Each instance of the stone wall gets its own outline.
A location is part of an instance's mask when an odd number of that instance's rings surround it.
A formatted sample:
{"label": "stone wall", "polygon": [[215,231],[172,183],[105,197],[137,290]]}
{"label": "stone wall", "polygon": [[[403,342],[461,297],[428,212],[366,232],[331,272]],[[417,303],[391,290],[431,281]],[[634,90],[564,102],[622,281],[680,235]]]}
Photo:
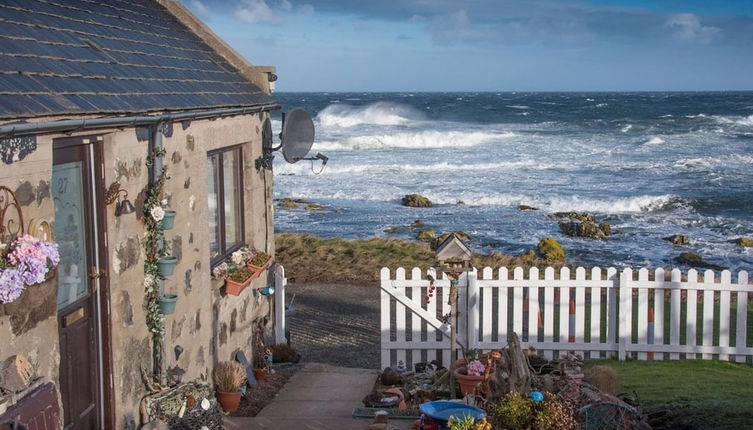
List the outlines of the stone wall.
{"label": "stone wall", "polygon": [[[17,353],[24,356],[32,363],[37,377],[46,382],[58,383],[59,344],[56,305],[56,278],[54,275],[50,280],[42,284],[28,287],[16,301],[6,304],[0,304],[0,362]],[[46,220],[51,226],[54,221],[54,210],[50,192],[50,184],[52,172],[52,150],[51,139],[42,137],[36,139],[36,150],[26,155],[22,162],[16,162],[10,165],[0,162],[0,184],[14,191],[20,205],[24,223],[24,231],[28,231],[30,226]],[[0,405],[0,416],[5,409],[8,405]]]}
{"label": "stone wall", "polygon": [[[252,331],[255,321],[262,320],[268,331],[273,325],[272,299],[259,293],[260,289],[272,283],[272,272],[257,279],[239,296],[226,296],[221,293],[222,281],[212,280],[208,245],[207,168],[207,151],[242,144],[244,173],[245,243],[273,255],[272,175],[270,170],[257,171],[253,162],[262,154],[261,123],[268,114],[261,113],[214,120],[205,120],[173,125],[172,135],[162,138],[166,152],[164,163],[171,176],[165,187],[169,207],[177,211],[175,228],[166,232],[166,237],[179,261],[174,274],[165,281],[165,291],[179,296],[175,313],[166,317],[165,363],[170,368],[177,366],[184,370],[183,381],[198,379],[210,382],[212,367],[219,361],[230,360],[238,349],[243,350],[249,359],[253,358]],[[106,230],[108,257],[112,364],[111,382],[114,393],[116,428],[137,428],[139,421],[139,401],[147,393],[141,377],[141,368],[151,369],[152,356],[151,339],[146,326],[143,278],[144,251],[142,241],[145,230],[141,217],[148,177],[145,161],[148,151],[148,140],[140,140],[134,128],[107,130],[95,133],[104,137],[103,146],[105,187],[118,181],[136,207],[136,213],[114,216],[114,204],[106,207]],[[56,279],[30,289],[16,302],[0,306],[0,361],[13,354],[22,354],[31,360],[41,377],[58,385],[59,345],[56,311]],[[49,190],[52,168],[52,139],[60,136],[37,138],[37,149],[9,168],[4,165],[0,169],[0,184],[15,190],[21,202],[25,222],[44,219],[53,224],[54,209]]]}
{"label": "stone wall", "polygon": [[[261,126],[263,113],[209,121],[195,121],[185,125],[175,124],[171,136],[162,138],[166,152],[164,163],[171,177],[164,186],[169,208],[176,211],[175,228],[164,233],[178,261],[174,274],[165,281],[165,292],[178,295],[175,313],[166,317],[165,352],[166,365],[171,368],[177,366],[185,371],[183,381],[197,379],[210,381],[212,367],[219,361],[231,359],[237,349],[242,349],[249,358],[253,356],[251,337],[253,321],[267,316],[270,323],[274,320],[270,310],[271,299],[259,294],[259,289],[270,283],[263,275],[239,296],[223,296],[220,290],[223,282],[211,280],[207,196],[207,151],[242,144],[244,171],[245,238],[248,245],[272,254],[274,250],[271,205],[271,171],[257,172],[253,161],[261,155]],[[118,408],[118,428],[127,428],[138,421],[138,402],[146,393],[140,377],[140,365],[148,366],[151,361],[151,348],[145,322],[143,278],[143,249],[139,240],[144,233],[143,224],[135,214],[111,218],[108,228],[112,275],[111,286],[113,334],[114,383]],[[140,195],[134,202],[139,210],[143,204],[143,189],[148,179],[148,172],[143,162],[147,152],[147,141],[139,142],[133,129],[106,136],[106,184],[118,180],[131,196]]]}

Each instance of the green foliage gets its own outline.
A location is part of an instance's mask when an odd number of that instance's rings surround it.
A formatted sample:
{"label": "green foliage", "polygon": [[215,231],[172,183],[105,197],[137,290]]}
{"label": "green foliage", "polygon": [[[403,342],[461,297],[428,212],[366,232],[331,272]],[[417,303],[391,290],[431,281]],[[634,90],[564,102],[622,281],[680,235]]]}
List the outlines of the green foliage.
{"label": "green foliage", "polygon": [[538,244],[538,251],[541,257],[549,263],[564,263],[566,258],[566,253],[564,249],[556,239],[549,237],[541,240]]}
{"label": "green foliage", "polygon": [[524,430],[528,428],[532,416],[533,408],[533,401],[516,392],[513,392],[508,394],[497,403],[487,408],[490,420],[495,429],[504,430]]}
{"label": "green foliage", "polygon": [[598,360],[586,363],[585,368],[606,364],[615,369],[619,375],[623,392],[635,393],[642,408],[649,414],[661,415],[661,422],[649,422],[656,427],[672,428],[725,429],[748,428],[753,421],[753,385],[747,382],[753,380],[753,367],[745,364],[706,360],[656,361],[635,361]]}
{"label": "green foliage", "polygon": [[269,259],[270,257],[268,254],[262,251],[258,251],[250,261],[250,264],[259,267],[263,266]]}
{"label": "green foliage", "polygon": [[474,417],[470,415],[464,415],[462,419],[458,419],[453,416],[451,416],[448,422],[449,428],[451,430],[471,430],[474,428],[476,421]]}
{"label": "green foliage", "polygon": [[508,394],[497,403],[487,408],[488,414],[495,429],[504,430],[574,430],[577,426],[574,407],[564,399],[551,393],[545,393],[545,401],[537,403],[519,393],[512,392]]}

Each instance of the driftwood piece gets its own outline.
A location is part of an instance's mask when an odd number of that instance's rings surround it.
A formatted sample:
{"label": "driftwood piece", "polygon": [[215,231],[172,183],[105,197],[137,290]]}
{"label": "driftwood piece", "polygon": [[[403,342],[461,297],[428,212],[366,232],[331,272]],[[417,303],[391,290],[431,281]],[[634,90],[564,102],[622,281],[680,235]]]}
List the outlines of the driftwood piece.
{"label": "driftwood piece", "polygon": [[517,333],[513,333],[508,336],[508,344],[506,348],[500,352],[500,357],[496,363],[496,371],[492,374],[489,385],[490,391],[489,401],[501,398],[511,392],[517,392],[527,396],[531,389],[531,383],[532,377],[531,372],[527,358],[521,348]]}

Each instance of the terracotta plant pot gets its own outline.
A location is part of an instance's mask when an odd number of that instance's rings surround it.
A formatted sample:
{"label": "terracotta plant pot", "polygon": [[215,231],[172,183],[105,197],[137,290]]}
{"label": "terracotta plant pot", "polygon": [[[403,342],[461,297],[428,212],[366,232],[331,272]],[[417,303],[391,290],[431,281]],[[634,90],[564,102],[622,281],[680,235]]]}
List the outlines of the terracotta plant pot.
{"label": "terracotta plant pot", "polygon": [[267,378],[266,371],[263,369],[255,369],[253,370],[254,374],[254,378],[255,377],[257,381],[265,381]]}
{"label": "terracotta plant pot", "polygon": [[467,368],[464,366],[459,368],[455,369],[454,374],[455,378],[458,382],[460,386],[463,395],[473,394],[476,388],[483,380],[483,375],[477,376],[466,375]]}
{"label": "terracotta plant pot", "polygon": [[226,294],[231,295],[237,296],[247,287],[248,287],[254,278],[252,275],[251,277],[242,282],[237,282],[229,278],[225,278],[225,290]]}
{"label": "terracotta plant pot", "polygon": [[271,263],[273,259],[271,255],[264,264],[260,266],[252,265],[254,264],[248,263],[247,266],[248,268],[255,272],[261,272],[267,269]]}
{"label": "terracotta plant pot", "polygon": [[241,392],[233,392],[229,393],[217,391],[217,399],[222,408],[226,412],[234,412],[238,409],[241,399]]}

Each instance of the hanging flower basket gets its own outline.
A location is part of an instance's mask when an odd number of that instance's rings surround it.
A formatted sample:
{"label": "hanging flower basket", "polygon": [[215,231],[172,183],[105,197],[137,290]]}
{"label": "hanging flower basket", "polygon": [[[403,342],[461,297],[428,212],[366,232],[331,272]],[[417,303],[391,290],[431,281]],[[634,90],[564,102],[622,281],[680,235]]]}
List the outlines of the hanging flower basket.
{"label": "hanging flower basket", "polygon": [[164,315],[169,315],[174,314],[177,300],[177,295],[173,294],[165,294],[160,296],[159,303],[160,312]]}
{"label": "hanging flower basket", "polygon": [[174,269],[177,263],[177,257],[169,256],[159,258],[157,262],[159,274],[163,276],[169,276],[173,275]]}
{"label": "hanging flower basket", "polygon": [[176,217],[176,211],[170,210],[166,210],[165,212],[164,210],[164,215],[161,221],[162,227],[165,231],[173,229],[174,225],[175,215]]}

